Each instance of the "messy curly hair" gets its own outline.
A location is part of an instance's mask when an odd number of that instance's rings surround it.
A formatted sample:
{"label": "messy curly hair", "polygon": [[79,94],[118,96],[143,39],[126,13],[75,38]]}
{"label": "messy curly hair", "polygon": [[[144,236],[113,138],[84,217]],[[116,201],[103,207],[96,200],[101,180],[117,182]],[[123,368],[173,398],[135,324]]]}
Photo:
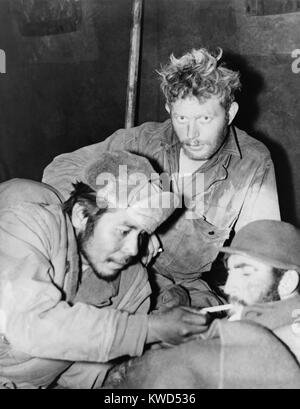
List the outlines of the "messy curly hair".
{"label": "messy curly hair", "polygon": [[227,112],[234,100],[236,91],[241,88],[240,77],[239,72],[231,70],[225,67],[224,63],[219,63],[223,53],[222,48],[218,48],[215,52],[210,53],[206,48],[194,49],[177,59],[173,54],[170,57],[170,63],[162,67],[160,71],[157,71],[161,78],[161,88],[168,104],[174,103],[177,99],[183,99],[188,96],[195,96],[201,101],[209,98],[213,95],[218,96],[221,104]]}

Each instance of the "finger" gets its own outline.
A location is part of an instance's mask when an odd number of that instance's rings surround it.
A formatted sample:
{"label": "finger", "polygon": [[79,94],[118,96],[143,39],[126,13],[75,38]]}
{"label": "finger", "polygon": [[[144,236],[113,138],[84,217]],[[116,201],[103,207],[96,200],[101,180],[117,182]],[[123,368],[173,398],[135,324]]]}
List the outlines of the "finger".
{"label": "finger", "polygon": [[202,309],[198,309],[184,305],[180,307],[183,312],[184,310],[184,315],[197,317],[198,316],[202,317],[204,316],[208,316],[209,314],[208,312]]}
{"label": "finger", "polygon": [[[150,236],[148,244],[147,252],[143,259],[142,258],[144,265],[148,265],[152,259],[153,258],[155,257],[157,253],[159,248],[159,244],[158,240],[154,234]],[[155,247],[158,245],[158,248]]]}
{"label": "finger", "polygon": [[186,333],[182,335],[182,339],[189,339],[192,337],[196,337],[208,331],[208,326],[201,325],[203,326],[188,326],[186,329]]}
{"label": "finger", "polygon": [[152,258],[152,255],[148,253],[143,257],[143,260],[144,258],[143,263],[146,267],[150,262]]}
{"label": "finger", "polygon": [[154,235],[150,236],[148,244],[148,254],[151,254],[153,257],[153,255],[155,251],[155,249],[152,236]]}
{"label": "finger", "polygon": [[183,310],[187,313],[187,316],[189,316],[193,315],[194,317],[199,316],[205,317],[208,319],[212,318],[211,317],[211,314],[207,311],[202,309],[198,309],[184,305],[182,305],[181,308]]}
{"label": "finger", "polygon": [[148,256],[146,255],[141,258],[141,262],[144,266],[148,266],[147,265]]}
{"label": "finger", "polygon": [[151,244],[152,244],[153,252],[153,257],[157,256],[157,254],[161,251],[158,251],[162,248],[161,247],[160,243],[156,235],[154,234],[152,234],[150,238]]}
{"label": "finger", "polygon": [[142,263],[146,266],[148,265],[151,260],[153,256],[153,249],[152,244],[150,239],[149,238],[148,246],[146,252],[146,253],[142,258]]}
{"label": "finger", "polygon": [[207,313],[201,314],[187,313],[182,316],[182,321],[187,324],[195,326],[202,326],[207,324],[209,320],[209,316]]}

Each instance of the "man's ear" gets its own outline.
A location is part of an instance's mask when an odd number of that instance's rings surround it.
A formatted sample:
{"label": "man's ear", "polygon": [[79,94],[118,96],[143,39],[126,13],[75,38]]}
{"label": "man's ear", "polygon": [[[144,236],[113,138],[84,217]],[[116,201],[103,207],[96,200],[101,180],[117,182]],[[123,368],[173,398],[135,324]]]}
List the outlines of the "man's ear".
{"label": "man's ear", "polygon": [[239,107],[238,103],[235,100],[231,105],[228,112],[228,125],[230,125],[235,117],[238,111]]}
{"label": "man's ear", "polygon": [[74,227],[76,229],[80,231],[81,231],[85,228],[87,220],[87,216],[84,213],[84,209],[80,204],[76,203],[75,203],[74,207],[73,205],[71,220]]}
{"label": "man's ear", "polygon": [[299,275],[297,271],[293,270],[289,270],[284,273],[284,274],[280,281],[278,288],[278,292],[281,299],[287,298],[289,296],[293,293],[295,292],[299,285]]}
{"label": "man's ear", "polygon": [[169,104],[167,102],[165,105],[165,108],[169,115],[171,113],[171,109]]}

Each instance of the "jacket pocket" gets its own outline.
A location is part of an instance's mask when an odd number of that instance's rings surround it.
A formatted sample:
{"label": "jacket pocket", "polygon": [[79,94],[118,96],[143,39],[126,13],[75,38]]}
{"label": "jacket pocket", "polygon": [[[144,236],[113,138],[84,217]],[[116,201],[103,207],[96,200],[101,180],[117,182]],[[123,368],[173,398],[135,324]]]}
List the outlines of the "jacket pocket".
{"label": "jacket pocket", "polygon": [[211,264],[216,258],[220,248],[229,236],[230,232],[230,228],[220,228],[210,223],[203,218],[189,219],[183,215],[177,222],[174,227],[163,234],[161,238],[164,249],[163,253],[157,260],[157,264],[162,268],[166,268],[169,273],[174,274],[193,274],[210,270]]}

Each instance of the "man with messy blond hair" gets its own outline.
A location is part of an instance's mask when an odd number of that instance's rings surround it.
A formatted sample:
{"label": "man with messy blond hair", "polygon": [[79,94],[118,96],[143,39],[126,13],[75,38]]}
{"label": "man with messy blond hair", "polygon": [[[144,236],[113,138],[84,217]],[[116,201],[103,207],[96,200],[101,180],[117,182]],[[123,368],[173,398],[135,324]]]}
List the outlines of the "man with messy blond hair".
{"label": "man with messy blond hair", "polygon": [[194,49],[177,59],[173,54],[170,57],[170,63],[162,68],[158,73],[161,77],[161,89],[169,106],[179,98],[183,99],[190,96],[194,96],[201,100],[209,99],[211,95],[217,95],[220,99],[220,103],[227,111],[232,103],[235,99],[235,93],[241,86],[239,73],[231,70],[221,64],[217,67],[218,62],[222,57],[223,49],[219,49],[213,54],[209,53],[206,49]]}
{"label": "man with messy blond hair", "polygon": [[[240,88],[239,73],[227,68],[222,61],[222,49],[212,52],[202,48],[187,53],[180,58],[171,57],[170,62],[160,69],[161,87],[166,99],[166,109],[171,118],[162,123],[148,122],[133,128],[119,130],[102,142],[82,148],[74,152],[58,156],[44,171],[43,181],[57,188],[66,197],[72,188],[72,184],[78,177],[81,166],[97,157],[102,151],[121,149],[147,156],[161,174],[169,176],[172,189],[184,199],[182,209],[150,239],[148,247],[148,258],[145,262],[152,260],[148,268],[153,274],[153,289],[157,291],[156,308],[163,309],[171,305],[188,303],[188,296],[193,306],[202,307],[222,303],[224,299],[212,291],[202,276],[213,277],[218,248],[237,231],[249,222],[260,219],[280,219],[274,168],[269,152],[264,145],[233,125],[233,121],[238,111],[235,95]],[[160,244],[164,251],[158,252]]]}

